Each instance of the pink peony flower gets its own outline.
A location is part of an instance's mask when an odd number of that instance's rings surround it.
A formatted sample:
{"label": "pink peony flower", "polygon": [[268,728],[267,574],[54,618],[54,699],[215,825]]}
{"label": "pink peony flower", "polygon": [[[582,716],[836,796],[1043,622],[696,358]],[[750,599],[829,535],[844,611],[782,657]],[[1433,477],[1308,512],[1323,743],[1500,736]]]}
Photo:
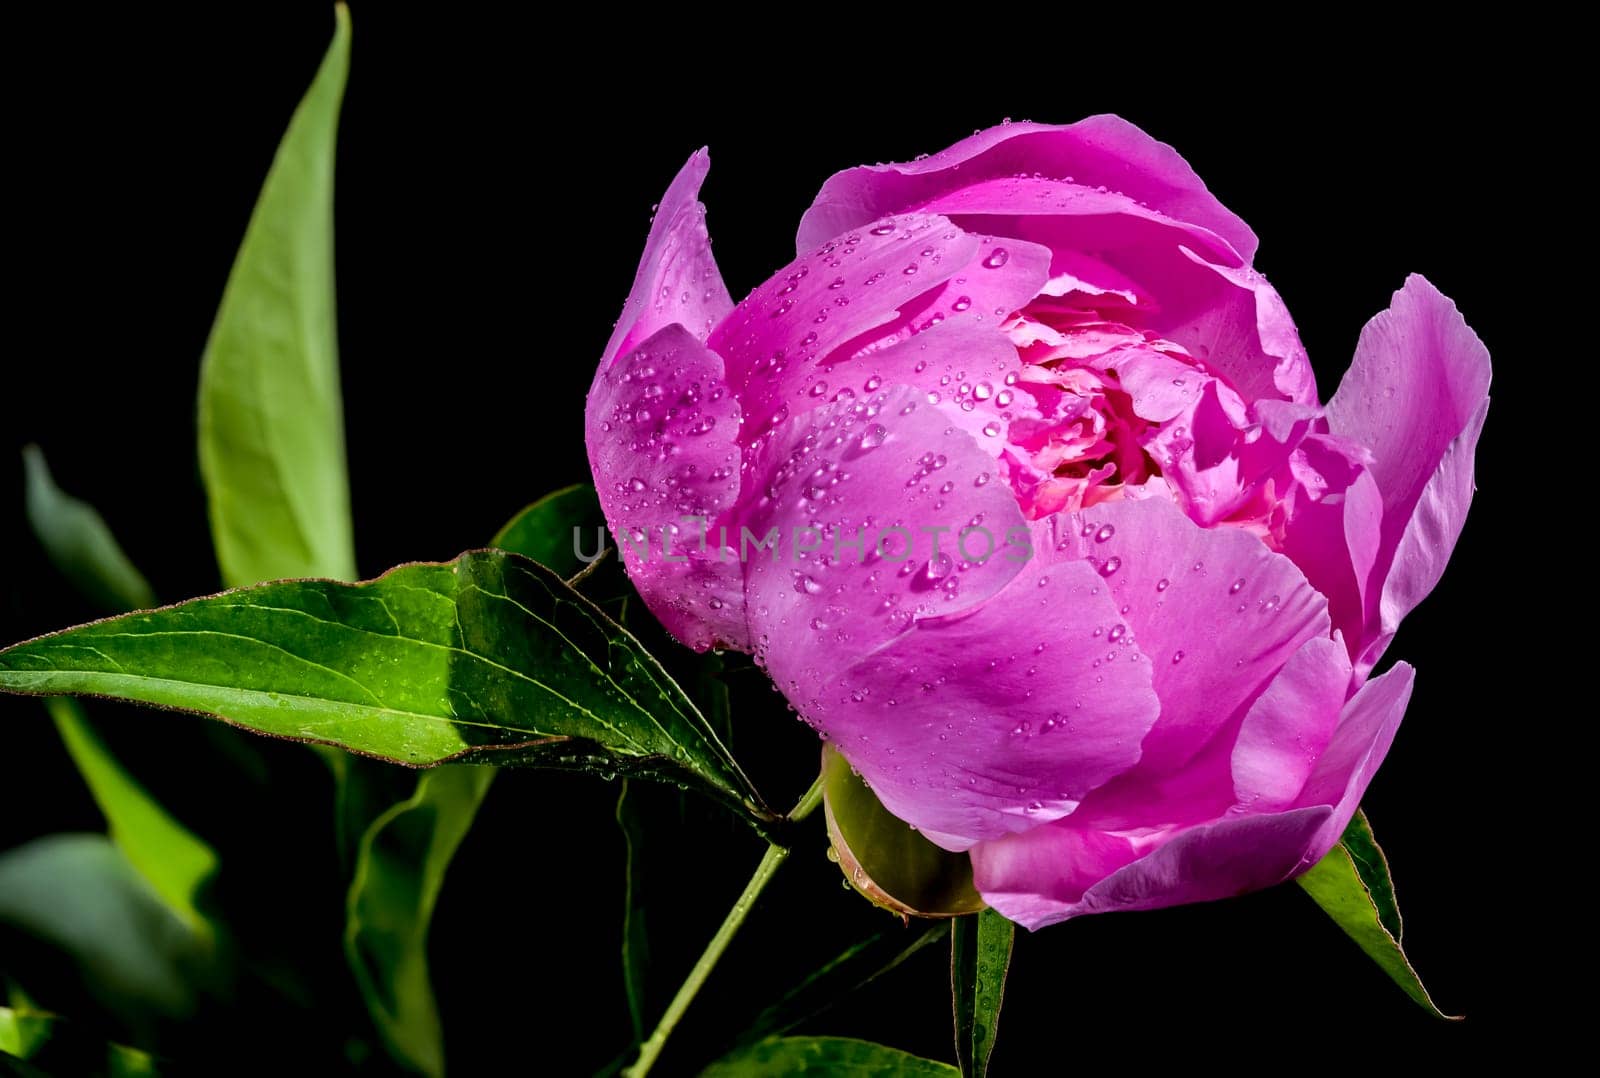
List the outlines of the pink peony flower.
{"label": "pink peony flower", "polygon": [[717,271],[697,194],[708,158],[694,154],[663,198],[631,293],[587,399],[587,445],[602,505],[641,596],[682,642],[752,651],[803,717],[848,758],[888,809],[946,849],[970,851],[978,890],[1001,913],[1031,928],[1085,913],[1214,899],[1270,885],[1312,866],[1338,839],[1390,744],[1412,689],[1409,665],[1368,678],[1402,619],[1438,582],[1472,500],[1474,451],[1486,412],[1490,357],[1449,300],[1416,276],[1366,328],[1338,393],[1324,406],[1288,310],[1251,263],[1257,240],[1173,151],[1119,118],[1100,115],[1067,127],[1007,124],[914,163],[851,169],[829,179],[799,226],[799,256],[735,307]]}

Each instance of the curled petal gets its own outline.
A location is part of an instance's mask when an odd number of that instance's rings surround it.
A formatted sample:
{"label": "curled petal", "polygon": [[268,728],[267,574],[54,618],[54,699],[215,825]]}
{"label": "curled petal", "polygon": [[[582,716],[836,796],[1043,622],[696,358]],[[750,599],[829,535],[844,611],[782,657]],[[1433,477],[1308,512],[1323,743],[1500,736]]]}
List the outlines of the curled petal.
{"label": "curled petal", "polygon": [[988,903],[1030,929],[1095,912],[1148,909],[1228,897],[1267,887],[1301,873],[1321,859],[1340,838],[1393,738],[1410,697],[1413,671],[1400,663],[1393,670],[1367,683],[1344,707],[1332,736],[1295,801],[1282,811],[1250,814],[1247,808],[1210,822],[1172,832],[1109,831],[1079,813],[1026,833],[979,844],[972,851],[975,883]]}
{"label": "curled petal", "polygon": [[1095,189],[1101,186],[1143,203],[1168,217],[1201,225],[1226,240],[1244,262],[1253,257],[1257,239],[1245,223],[1221,205],[1177,152],[1119,117],[1100,114],[1071,125],[1011,124],[984,130],[939,153],[910,163],[848,169],[828,179],[801,221],[797,243],[802,251],[886,214],[915,209],[943,194],[984,179],[1039,173]]}
{"label": "curled petal", "polygon": [[681,323],[697,341],[705,341],[711,330],[732,308],[731,300],[711,252],[704,205],[698,201],[698,191],[709,169],[709,156],[704,147],[691,156],[675,178],[657,208],[635,280],[601,360],[602,369],[669,324]]}
{"label": "curled petal", "polygon": [[1383,514],[1375,561],[1365,589],[1365,624],[1358,653],[1357,674],[1365,674],[1381,656],[1403,617],[1437,584],[1463,526],[1474,488],[1474,455],[1487,410],[1491,368],[1488,352],[1451,302],[1422,277],[1412,275],[1390,305],[1364,328],[1351,366],[1326,411],[1332,431],[1369,449],[1372,456],[1370,471],[1382,498]]}
{"label": "curled petal", "polygon": [[585,419],[587,449],[601,505],[633,582],[652,611],[677,638],[700,651],[717,643],[747,648],[741,568],[737,560],[724,555],[717,540],[723,516],[736,505],[740,489],[740,450],[734,439],[740,424],[740,407],[724,383],[722,360],[696,340],[684,326],[671,324],[644,340],[615,363],[599,367],[588,397]]}

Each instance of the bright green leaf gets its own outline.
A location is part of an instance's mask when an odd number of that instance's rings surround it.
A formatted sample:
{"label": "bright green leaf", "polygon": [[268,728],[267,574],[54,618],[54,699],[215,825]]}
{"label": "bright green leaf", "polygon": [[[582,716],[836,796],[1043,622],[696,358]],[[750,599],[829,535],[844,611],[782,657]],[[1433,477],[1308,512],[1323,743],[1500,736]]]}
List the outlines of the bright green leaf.
{"label": "bright green leaf", "polygon": [[978,914],[957,920],[952,930],[951,969],[952,996],[957,1054],[963,1076],[982,1078],[987,1073],[998,1030],[998,1024],[1015,937],[1015,925],[991,908]]}
{"label": "bright green leaf", "polygon": [[1401,946],[1401,922],[1387,863],[1364,814],[1358,810],[1339,842],[1317,865],[1296,880],[1313,899],[1402,990],[1421,1006],[1442,1019],[1458,1017],[1445,1014],[1433,1002]]}
{"label": "bright green leaf", "polygon": [[969,856],[945,851],[884,809],[875,795],[831,744],[823,752],[823,781],[827,826],[833,849],[848,880],[855,889],[876,904],[904,916],[952,917],[983,910],[984,902],[974,887]]}
{"label": "bright green leaf", "polygon": [[5,1055],[32,1062],[30,1067],[12,1064],[22,1078],[47,1074],[102,1074],[110,1078],[145,1078],[158,1075],[153,1057],[142,1051],[121,1045],[103,1043],[73,1023],[52,1014],[0,1007],[0,1062],[7,1062]]}
{"label": "bright green leaf", "polygon": [[0,1006],[0,1052],[22,1059],[29,1059],[41,1044],[48,1040],[55,1019],[51,1015],[30,1011],[21,1011],[8,1007]]}
{"label": "bright green leaf", "polygon": [[575,535],[586,557],[599,551],[595,528],[604,528],[604,518],[593,486],[580,484],[552,492],[521,510],[493,539],[489,546],[521,555],[544,565],[564,578],[570,578],[582,571],[587,564],[578,557]]}
{"label": "bright green leaf", "polygon": [[214,543],[225,583],[238,587],[280,577],[325,577],[348,580],[356,577],[346,471],[334,301],[333,182],[338,117],[349,64],[350,20],[345,6],[338,4],[334,38],[311,87],[292,118],[264,184],[226,286],[202,363],[199,397],[199,459],[208,498]]}
{"label": "bright green leaf", "polygon": [[114,618],[29,641],[0,652],[0,690],[36,694],[90,694],[208,714],[265,734],[332,745],[399,763],[422,766],[448,762],[490,763],[644,775],[697,787],[735,807],[759,827],[776,821],[693,704],[637,641],[546,568],[502,551],[478,551],[448,563],[404,565],[371,582],[289,581],[246,588],[157,610]]}
{"label": "bright green leaf", "polygon": [[53,565],[88,599],[104,609],[118,611],[151,607],[157,602],[150,586],[124,552],[100,514],[92,506],[61,491],[54,482],[42,451],[32,444],[23,450],[26,476],[26,514],[30,525]]}
{"label": "bright green leaf", "polygon": [[787,1037],[766,1040],[738,1050],[707,1067],[702,1073],[702,1078],[782,1078],[801,1073],[856,1075],[878,1078],[952,1078],[960,1072],[948,1064],[925,1059],[881,1044],[846,1038],[814,1037]]}
{"label": "bright green leaf", "polygon": [[53,697],[45,702],[68,750],[108,822],[111,839],[164,902],[200,939],[213,940],[215,932],[210,921],[195,904],[201,888],[217,869],[217,858],[212,849],[177,822],[125,771],[94,734],[77,701],[66,697]]}
{"label": "bright green leaf", "polygon": [[742,1046],[784,1034],[836,1005],[846,997],[885,975],[928,946],[943,940],[950,930],[950,920],[940,920],[911,928],[895,925],[856,943],[815,970],[777,1001],[765,1009],[737,1039],[736,1044]]}
{"label": "bright green leaf", "polygon": [[[0,924],[8,924],[69,957],[84,982],[109,1008],[175,1017],[191,1013],[207,958],[207,946],[170,910],[105,835],[61,834],[40,838],[0,855]],[[29,970],[12,970],[26,979]]]}
{"label": "bright green leaf", "polygon": [[364,836],[349,894],[345,944],[348,957],[369,1008],[393,1053],[428,1076],[442,1075],[444,1068],[442,1032],[429,978],[426,943],[429,923],[449,862],[467,832],[496,771],[489,767],[458,767],[431,771],[420,777],[415,794],[381,815]]}

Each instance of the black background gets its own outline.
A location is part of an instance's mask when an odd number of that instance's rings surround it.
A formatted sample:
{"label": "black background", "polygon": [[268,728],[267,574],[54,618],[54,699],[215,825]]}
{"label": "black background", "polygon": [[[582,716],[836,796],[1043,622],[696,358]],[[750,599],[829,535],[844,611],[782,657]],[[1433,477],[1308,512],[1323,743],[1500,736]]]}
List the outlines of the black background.
{"label": "black background", "polygon": [[[1495,400],[1478,454],[1478,500],[1441,588],[1407,621],[1390,653],[1420,668],[1410,714],[1365,804],[1394,867],[1411,955],[1459,1026],[1428,1019],[1292,887],[1221,904],[1078,921],[1020,939],[995,1064],[1000,1075],[1062,1071],[1105,1055],[1144,1065],[1171,1056],[1278,1065],[1305,1051],[1330,1060],[1361,1055],[1363,1030],[1436,1059],[1465,1056],[1500,1019],[1482,968],[1495,931],[1486,927],[1485,846],[1497,820],[1493,724],[1500,722],[1504,533],[1521,519],[1533,364],[1520,350],[1545,309],[1529,228],[1545,229],[1527,184],[1561,175],[1559,161],[1516,176],[1507,131],[1539,143],[1513,73],[1407,42],[1359,42],[1327,65],[1281,56],[1264,68],[1215,52],[1142,49],[1127,29],[1090,49],[1064,24],[1056,57],[1049,27],[989,45],[861,30],[857,43],[820,45],[817,24],[796,19],[788,49],[620,44],[608,33],[501,24],[469,10],[404,13],[357,3],[353,67],[340,136],[337,207],[339,318],[358,553],[363,574],[480,545],[527,500],[588,475],[581,444],[582,398],[631,280],[653,204],[690,151],[709,143],[714,164],[703,194],[721,268],[736,298],[792,256],[794,226],[821,181],[839,167],[930,152],[1006,116],[1058,122],[1115,110],[1175,147],[1263,240],[1257,263],[1287,300],[1329,396],[1364,323],[1415,270],[1455,299],[1496,357]],[[217,588],[193,448],[197,361],[237,243],[282,128],[327,44],[329,11],[314,5],[189,16],[77,16],[17,32],[8,73],[7,350],[2,427],[11,445],[43,444],[62,487],[99,505],[134,560],[168,599]],[[523,772],[501,777],[453,869],[436,916],[433,959],[456,1074],[595,1068],[619,1049],[625,1026],[617,963],[622,847],[609,820],[616,789],[597,781]],[[217,820],[218,775],[195,719],[103,708],[116,741],[173,809],[204,833],[243,832],[223,857],[226,894],[266,933],[312,940],[336,962],[341,911],[323,771],[296,746],[265,745],[272,778]],[[800,970],[882,920],[838,884],[820,833],[800,851],[687,1020],[662,1072],[682,1068]],[[0,846],[57,830],[102,826],[37,703],[0,701]],[[658,975],[668,993],[760,855],[753,838],[703,821],[679,831],[669,883],[681,892],[659,934]],[[948,997],[937,947],[809,1028],[870,1037],[948,1059]],[[12,560],[0,620],[10,641],[90,615],[55,580],[22,524],[19,457],[0,464],[0,528]],[[737,718],[736,746],[775,802],[804,787],[814,745],[772,695],[755,690]],[[245,1029],[251,1060],[337,1058],[337,1041],[311,1021]],[[349,989],[330,986],[316,1021],[359,1028]]]}

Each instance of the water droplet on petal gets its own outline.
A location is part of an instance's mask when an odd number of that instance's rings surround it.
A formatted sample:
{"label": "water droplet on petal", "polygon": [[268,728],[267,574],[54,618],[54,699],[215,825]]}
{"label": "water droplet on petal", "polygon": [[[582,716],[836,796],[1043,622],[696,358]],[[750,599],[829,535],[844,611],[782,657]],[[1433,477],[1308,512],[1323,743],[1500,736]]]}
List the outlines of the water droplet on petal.
{"label": "water droplet on petal", "polygon": [[1229,594],[1236,594],[1245,586],[1246,580],[1242,577],[1235,580],[1229,588]]}
{"label": "water droplet on petal", "polygon": [[864,450],[871,450],[883,445],[887,438],[887,429],[881,424],[875,424],[862,435],[859,446]]}
{"label": "water droplet on petal", "polygon": [[1009,252],[1004,248],[995,248],[988,257],[983,260],[982,265],[986,268],[998,268],[1004,266],[1007,262],[1009,258]]}

